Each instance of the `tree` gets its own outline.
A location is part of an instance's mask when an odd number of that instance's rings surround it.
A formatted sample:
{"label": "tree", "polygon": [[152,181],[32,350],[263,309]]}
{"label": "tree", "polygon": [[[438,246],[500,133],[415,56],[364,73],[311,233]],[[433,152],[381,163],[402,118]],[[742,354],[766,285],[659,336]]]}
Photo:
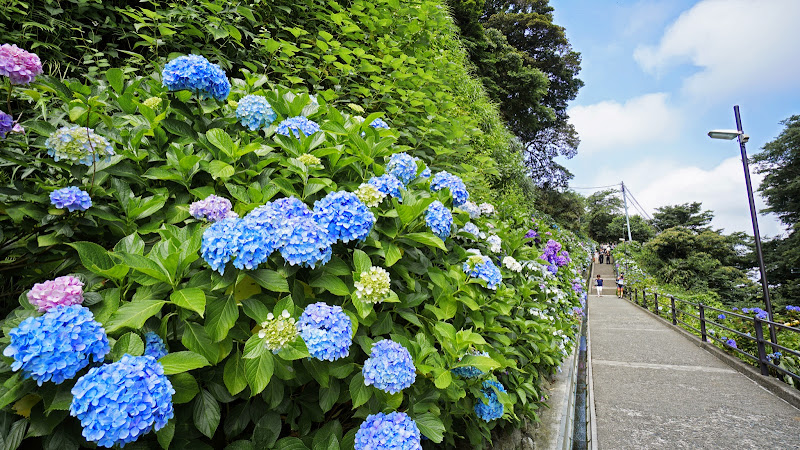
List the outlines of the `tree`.
{"label": "tree", "polygon": [[794,115],[781,122],[785,127],[777,138],[765,145],[762,152],[755,155],[754,160],[757,172],[763,174],[764,178],[759,189],[768,206],[764,211],[777,214],[782,222],[791,228],[788,236],[765,241],[763,246],[765,263],[767,270],[767,278],[776,295],[775,305],[779,305],[796,302],[800,295],[800,115]]}
{"label": "tree", "polygon": [[[655,236],[655,229],[644,219],[638,215],[632,215],[630,219],[631,235],[634,240],[640,242],[646,242]],[[616,239],[623,238],[627,240],[628,234],[627,223],[624,215],[618,215],[613,217],[607,228],[609,235],[616,236]]]}
{"label": "tree", "polygon": [[696,232],[706,231],[710,229],[707,225],[711,222],[714,216],[713,212],[709,210],[702,211],[702,202],[693,202],[678,205],[674,205],[659,207],[653,215],[653,223],[658,229],[665,230],[678,226],[686,227]]}
{"label": "tree", "polygon": [[610,189],[593,193],[586,199],[587,210],[586,233],[593,239],[599,242],[608,242],[615,241],[619,238],[620,234],[612,234],[609,227],[614,218],[622,215],[622,208],[623,204],[621,198],[617,195],[618,191]]}
{"label": "tree", "polygon": [[537,210],[550,216],[565,228],[574,232],[579,232],[581,228],[581,220],[586,214],[586,200],[583,196],[576,192],[571,190],[563,191],[552,189],[541,189],[536,193],[534,205]]}

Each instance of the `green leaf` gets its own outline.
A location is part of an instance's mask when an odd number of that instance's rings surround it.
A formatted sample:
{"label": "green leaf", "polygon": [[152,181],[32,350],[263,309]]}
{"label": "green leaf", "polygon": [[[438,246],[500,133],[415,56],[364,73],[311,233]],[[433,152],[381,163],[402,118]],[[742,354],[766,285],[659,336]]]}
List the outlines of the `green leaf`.
{"label": "green leaf", "polygon": [[213,343],[218,342],[225,338],[230,330],[236,322],[239,316],[239,309],[232,294],[221,299],[212,300],[208,303],[207,308],[208,317],[206,320],[205,327]]}
{"label": "green leaf", "polygon": [[141,329],[147,319],[160,312],[162,307],[167,302],[154,300],[143,300],[141,301],[125,303],[114,312],[105,327],[107,332],[111,333],[124,328]]}
{"label": "green leaf", "polygon": [[443,439],[445,428],[443,422],[435,415],[431,413],[425,413],[414,417],[414,419],[421,433],[433,442],[436,443],[441,443]]}
{"label": "green leaf", "polygon": [[322,288],[337,296],[346,296],[350,294],[350,291],[346,284],[339,278],[333,275],[328,274],[324,274],[310,283],[311,287],[317,287]]}
{"label": "green leaf", "polygon": [[274,362],[273,355],[269,352],[265,352],[256,358],[245,360],[245,371],[247,382],[251,390],[251,396],[254,396],[262,392],[269,382],[272,377],[274,369]]}
{"label": "green leaf", "polygon": [[446,251],[446,247],[441,239],[433,234],[428,232],[423,232],[421,233],[412,233],[406,234],[401,236],[402,239],[410,240],[416,242],[424,244],[430,247],[435,247]]}
{"label": "green leaf", "polygon": [[354,271],[358,274],[369,271],[372,265],[371,261],[368,255],[364,252],[355,248],[353,255]]}
{"label": "green leaf", "polygon": [[319,394],[319,404],[322,411],[324,413],[330,410],[337,401],[339,397],[340,391],[340,383],[335,381],[331,382],[328,388],[321,388]]}
{"label": "green leaf", "polygon": [[388,247],[385,252],[385,266],[390,267],[400,260],[402,256],[400,249],[394,243],[390,243]]}
{"label": "green leaf", "polygon": [[172,280],[170,275],[165,269],[152,259],[138,254],[122,252],[116,252],[112,255],[122,260],[121,261],[126,265],[136,271],[144,274],[156,280],[170,284],[172,284]]}
{"label": "green leaf", "polygon": [[193,420],[196,428],[208,438],[212,438],[219,424],[221,415],[220,407],[217,401],[209,391],[202,390],[196,399],[194,404],[193,415]]}
{"label": "green leaf", "polygon": [[187,137],[195,139],[197,138],[197,134],[192,128],[189,124],[183,121],[170,118],[165,118],[161,123],[164,129],[166,129],[170,133],[182,137]]}
{"label": "green leaf", "polygon": [[435,386],[439,389],[446,389],[451,384],[452,380],[452,376],[450,370],[443,369],[439,375],[435,377],[434,382]]}
{"label": "green leaf", "polygon": [[198,383],[192,375],[188,373],[181,373],[170,377],[170,381],[173,387],[176,392],[173,396],[173,403],[178,404],[182,404],[187,403],[193,399],[199,391]]}
{"label": "green leaf", "polygon": [[218,160],[214,160],[209,163],[208,171],[212,176],[215,180],[218,179],[226,180],[235,174],[234,168],[230,165],[222,161]]}
{"label": "green leaf", "polygon": [[231,395],[236,395],[242,391],[247,385],[247,380],[245,372],[244,361],[241,357],[241,353],[237,349],[227,361],[224,368],[223,379],[224,383]]}
{"label": "green leaf", "polygon": [[186,322],[186,324],[181,341],[186,348],[205,357],[213,366],[218,363],[225,357],[224,352],[222,347],[222,343],[213,343],[206,330],[203,326],[194,322]]}
{"label": "green leaf", "polygon": [[132,356],[139,356],[143,354],[145,349],[144,343],[139,335],[133,332],[129,332],[120,337],[115,344],[111,353],[111,357],[113,361],[118,361],[126,353]]}
{"label": "green leaf", "polygon": [[260,301],[255,298],[249,298],[241,301],[243,311],[247,316],[260,323],[266,320],[267,317],[270,312],[269,308]]}
{"label": "green leaf", "polygon": [[350,393],[353,410],[364,404],[372,397],[373,390],[364,384],[364,378],[362,372],[358,372],[352,376],[350,383]]}
{"label": "green leaf", "polygon": [[278,450],[310,450],[299,438],[293,437],[287,437],[279,440],[276,444],[275,449]]}
{"label": "green leaf", "polygon": [[124,86],[124,74],[122,70],[118,68],[111,68],[106,71],[106,78],[109,83],[114,90],[118,94],[122,93]]}
{"label": "green leaf", "polygon": [[157,439],[160,445],[163,450],[168,450],[175,433],[175,419],[171,419],[162,429],[156,431]]}
{"label": "green leaf", "polygon": [[115,264],[105,249],[97,244],[90,242],[81,241],[77,242],[67,243],[77,251],[82,264],[87,269],[95,273],[109,278],[118,279],[122,279],[127,273],[129,269],[123,265]]}
{"label": "green leaf", "polygon": [[207,359],[200,354],[190,351],[179,351],[170,353],[157,360],[163,366],[165,375],[174,375],[210,365]]}
{"label": "green leaf", "polygon": [[282,422],[279,414],[272,411],[268,412],[256,422],[255,428],[253,434],[253,439],[257,448],[272,448],[280,435],[282,427]]}
{"label": "green leaf", "polygon": [[230,157],[233,157],[235,153],[235,145],[230,135],[228,135],[223,129],[215,128],[207,131],[206,136],[210,143],[222,151]]}
{"label": "green leaf", "polygon": [[287,280],[283,275],[276,271],[265,269],[261,269],[250,272],[249,275],[262,287],[273,292],[284,293],[288,293],[290,292]]}
{"label": "green leaf", "polygon": [[197,312],[203,318],[206,305],[206,297],[204,291],[198,288],[185,288],[181,290],[173,292],[170,296],[170,301],[178,306],[182,308],[191,310]]}
{"label": "green leaf", "polygon": [[472,355],[466,355],[462,359],[453,366],[454,368],[459,367],[463,367],[472,366],[477,368],[485,372],[489,372],[502,366],[499,363],[493,359],[489,357]]}

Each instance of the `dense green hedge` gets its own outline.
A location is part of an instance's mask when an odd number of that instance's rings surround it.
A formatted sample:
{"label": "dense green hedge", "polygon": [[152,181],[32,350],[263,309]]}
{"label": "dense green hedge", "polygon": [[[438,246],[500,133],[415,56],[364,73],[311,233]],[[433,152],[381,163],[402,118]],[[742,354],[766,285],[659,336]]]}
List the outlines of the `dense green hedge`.
{"label": "dense green hedge", "polygon": [[[144,12],[138,7],[93,30],[115,29],[117,48],[102,54],[110,63],[120,63],[129,31],[121,17],[151,17],[181,30],[178,36],[159,31],[162,43],[129,48],[152,62],[91,71],[70,70],[81,78],[42,77],[29,87],[13,88],[11,106],[28,132],[1,140],[0,253],[8,317],[3,323],[2,345],[9,343],[9,331],[26,318],[39,316],[24,294],[35,283],[72,273],[84,280],[85,302],[109,335],[113,350],[106,360],[117,361],[124,353],[141,354],[144,332],[157,332],[175,357],[165,363],[175,390],[175,417],[168,426],[129,445],[134,448],[351,448],[357,427],[368,414],[403,410],[413,418],[432,447],[452,447],[464,439],[475,449],[487,446],[491,428],[534,420],[543,401],[540,380],[552,373],[573,344],[579,295],[572,287],[586,254],[572,234],[531,219],[523,200],[518,158],[506,151],[507,134],[478,83],[469,77],[450,20],[438,1],[355,1],[345,5],[333,2],[251,4],[185,18],[203,2]],[[424,210],[436,199],[453,208],[447,191],[431,192],[425,179],[412,182],[401,200],[386,200],[373,210],[378,222],[364,242],[334,245],[332,261],[312,269],[288,265],[277,253],[255,270],[226,269],[224,277],[211,270],[198,254],[205,224],[190,217],[188,204],[213,193],[230,199],[240,216],[271,200],[294,195],[310,206],[329,192],[354,189],[374,175],[383,173],[389,156],[402,150],[422,159],[433,171],[448,170],[465,178],[473,200],[496,202],[499,212],[473,220],[483,232],[503,239],[500,252],[466,234],[441,240],[427,229]],[[80,437],[80,423],[68,415],[73,380],[40,386],[10,368],[10,357],[0,363],[0,432],[8,449],[21,445],[61,448],[92,446]],[[354,343],[347,358],[330,363],[311,359],[301,339],[275,355],[265,352],[257,331],[269,312],[289,311],[296,319],[306,305],[320,301],[342,306],[353,321]],[[229,103],[198,99],[187,92],[166,93],[159,75],[167,53],[196,51],[219,57],[234,84]],[[388,337],[408,348],[418,372],[414,385],[393,396],[363,384],[360,370],[373,342]],[[44,143],[55,129],[72,124],[91,127],[111,141],[118,156],[90,167],[52,160]],[[321,124],[322,131],[300,141],[275,134],[275,127],[249,132],[236,121],[235,102],[250,93],[265,95],[281,119],[302,114]],[[462,271],[469,249],[477,249],[500,265],[504,255],[531,262],[522,274],[502,267],[504,282],[495,292]],[[355,300],[354,283],[369,264],[387,269],[398,300],[369,307]],[[563,243],[576,260],[550,276],[538,260],[542,248],[523,236],[530,227]],[[506,386],[504,418],[487,423],[474,416],[482,379],[496,379]],[[49,192],[73,184],[91,193],[94,205],[86,212],[68,213],[50,206]],[[258,31],[242,33],[242,45],[186,31],[213,23],[211,16]],[[73,19],[97,13],[97,3],[61,2]],[[57,62],[59,40],[74,36],[62,28],[37,41],[54,47],[50,54]],[[463,379],[450,370],[469,365],[487,372],[481,379]],[[381,114],[393,129],[380,132],[366,125]],[[455,233],[471,218],[454,208]],[[304,165],[297,157],[309,153],[321,159],[321,165]],[[486,351],[490,357],[469,356],[472,351]],[[318,106],[304,92],[316,94]]]}

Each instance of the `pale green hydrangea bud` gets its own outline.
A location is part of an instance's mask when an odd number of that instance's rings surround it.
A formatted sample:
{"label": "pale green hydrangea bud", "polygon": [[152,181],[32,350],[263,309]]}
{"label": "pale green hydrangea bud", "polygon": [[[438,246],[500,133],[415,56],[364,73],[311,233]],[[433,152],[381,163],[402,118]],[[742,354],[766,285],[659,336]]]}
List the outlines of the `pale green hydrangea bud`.
{"label": "pale green hydrangea bud", "polygon": [[386,195],[373,185],[366,183],[362,183],[354,193],[362,203],[369,207],[378,207]]}
{"label": "pale green hydrangea bud", "polygon": [[298,158],[299,161],[308,166],[311,165],[317,165],[321,163],[321,160],[317,157],[313,155],[309,154],[304,154],[299,157]]}
{"label": "pale green hydrangea bud", "polygon": [[232,100],[228,100],[228,106],[229,106],[234,109],[236,109],[238,106],[238,102],[231,99]]}
{"label": "pale green hydrangea bud", "polygon": [[278,351],[296,339],[298,332],[295,319],[291,317],[290,313],[285,309],[278,318],[271,313],[269,313],[266,321],[261,323],[262,328],[258,333],[259,338],[264,339],[266,348],[274,352]]}
{"label": "pale green hydrangea bud", "polygon": [[380,267],[372,266],[368,272],[361,272],[360,280],[354,283],[356,290],[356,295],[358,299],[368,303],[379,303],[388,297],[390,290],[390,283],[391,281],[389,273],[384,269]]}
{"label": "pale green hydrangea bud", "polygon": [[143,101],[142,104],[149,107],[149,108],[154,109],[158,108],[161,104],[163,100],[159,97],[150,97]]}
{"label": "pale green hydrangea bud", "polygon": [[467,262],[468,260],[469,265],[472,266],[479,264],[483,264],[484,262],[484,256],[482,255],[471,255],[473,256],[469,256]]}

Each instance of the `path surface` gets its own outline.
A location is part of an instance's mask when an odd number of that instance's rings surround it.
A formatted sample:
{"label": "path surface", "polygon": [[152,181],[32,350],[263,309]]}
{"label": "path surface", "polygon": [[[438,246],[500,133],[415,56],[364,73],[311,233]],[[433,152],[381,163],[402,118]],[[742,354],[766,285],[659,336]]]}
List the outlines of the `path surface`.
{"label": "path surface", "polygon": [[800,449],[800,411],[767,391],[746,377],[733,370],[711,354],[695,345],[664,321],[656,318],[626,300],[618,299],[614,294],[613,265],[595,265],[593,280],[598,273],[606,280],[603,297],[589,296],[589,331],[598,445],[600,450],[633,449]]}

